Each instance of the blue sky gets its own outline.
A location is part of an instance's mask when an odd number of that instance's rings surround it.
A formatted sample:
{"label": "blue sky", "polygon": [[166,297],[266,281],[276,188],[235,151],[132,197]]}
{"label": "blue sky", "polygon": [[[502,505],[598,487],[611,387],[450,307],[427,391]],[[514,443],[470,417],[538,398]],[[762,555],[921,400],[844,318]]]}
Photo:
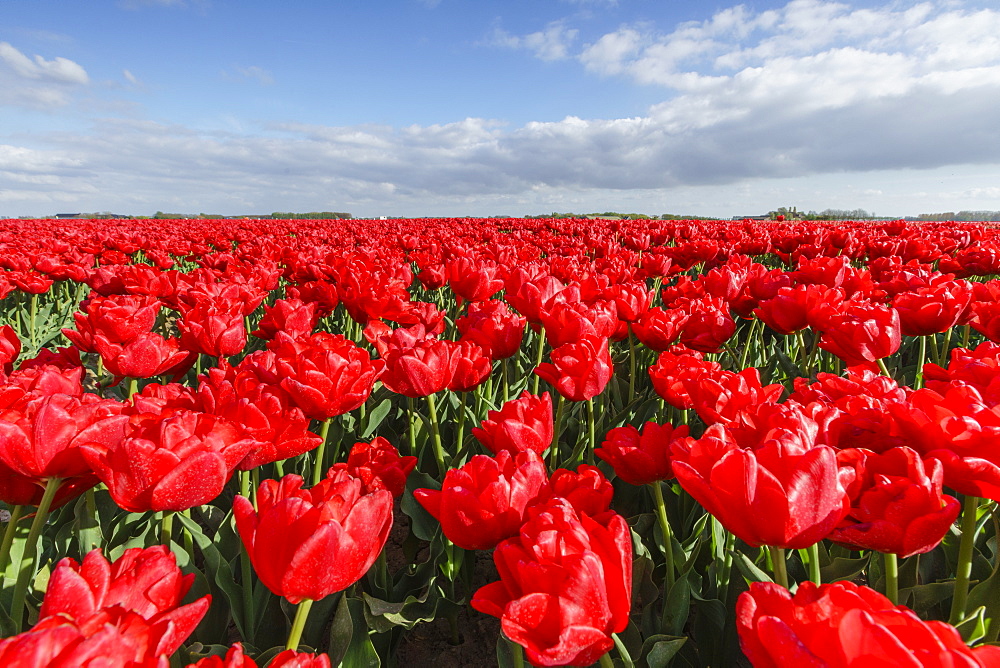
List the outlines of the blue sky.
{"label": "blue sky", "polygon": [[84,3],[44,0],[10,0],[0,5],[0,215],[20,216],[82,211],[216,213],[334,210],[361,216],[465,216],[607,211],[738,216],[791,205],[802,209],[863,208],[880,215],[1000,208],[1000,11],[989,1],[834,2],[823,0],[709,3],[665,0],[441,0],[345,1],[95,0]]}

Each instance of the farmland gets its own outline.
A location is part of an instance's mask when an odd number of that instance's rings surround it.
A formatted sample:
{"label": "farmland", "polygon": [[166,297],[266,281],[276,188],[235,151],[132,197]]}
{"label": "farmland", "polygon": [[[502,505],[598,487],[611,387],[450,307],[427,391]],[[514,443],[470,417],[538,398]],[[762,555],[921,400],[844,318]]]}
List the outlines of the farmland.
{"label": "farmland", "polygon": [[[333,220],[200,220],[11,220],[0,230],[0,498],[10,515],[3,532],[0,663],[30,652],[70,666],[108,656],[117,665],[396,665],[426,627],[447,629],[441,643],[477,645],[501,665],[778,666],[796,650],[835,665],[914,654],[923,665],[996,665],[1000,615],[996,508],[1000,493],[1000,243],[995,224],[966,222],[503,219]],[[483,638],[469,623],[498,618],[500,631]]]}

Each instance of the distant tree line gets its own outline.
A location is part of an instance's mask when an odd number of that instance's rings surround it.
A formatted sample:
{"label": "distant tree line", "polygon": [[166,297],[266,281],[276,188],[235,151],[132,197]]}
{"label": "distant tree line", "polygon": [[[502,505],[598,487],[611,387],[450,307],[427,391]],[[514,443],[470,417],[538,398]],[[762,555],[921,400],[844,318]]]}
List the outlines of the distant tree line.
{"label": "distant tree line", "polygon": [[344,212],[337,212],[324,211],[320,212],[295,213],[289,212],[274,212],[269,216],[273,219],[352,219],[352,214]]}
{"label": "distant tree line", "polygon": [[915,217],[917,220],[926,221],[983,221],[996,222],[1000,221],[1000,211],[990,211],[986,210],[976,211],[965,210],[957,212],[951,212],[927,214],[921,214]]}
{"label": "distant tree line", "polygon": [[572,218],[601,218],[624,219],[647,220],[691,220],[695,219],[712,220],[712,217],[689,215],[672,214],[652,215],[637,213],[626,213],[610,211],[598,213],[588,213],[554,212],[546,214],[527,215],[523,217],[527,219],[551,218],[555,219]]}

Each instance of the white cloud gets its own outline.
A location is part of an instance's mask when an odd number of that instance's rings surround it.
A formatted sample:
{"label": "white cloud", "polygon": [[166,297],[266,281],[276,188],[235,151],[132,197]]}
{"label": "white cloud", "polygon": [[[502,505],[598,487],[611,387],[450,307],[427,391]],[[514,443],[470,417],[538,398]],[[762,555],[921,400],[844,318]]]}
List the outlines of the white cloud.
{"label": "white cloud", "polygon": [[254,81],[262,85],[266,86],[274,84],[274,80],[270,72],[263,68],[258,66],[250,66],[244,67],[238,66],[233,68],[232,75],[226,72],[222,74],[228,78],[234,77]]}
{"label": "white cloud", "polygon": [[51,60],[45,60],[40,54],[30,58],[7,42],[0,42],[0,60],[5,68],[20,78],[37,81],[74,84],[86,84],[90,81],[87,73],[80,65],[68,59],[61,57],[57,57]]}
{"label": "white cloud", "polygon": [[[815,178],[841,184],[828,201],[802,201],[800,208],[863,208],[892,214],[890,203],[919,201],[923,210],[934,211],[933,192],[955,208],[1000,208],[1000,195],[990,178],[1000,177],[1000,125],[995,121],[1000,97],[1000,10],[973,11],[927,4],[856,9],[839,2],[796,0],[781,8],[758,13],[739,5],[662,33],[649,24],[623,26],[580,47],[576,30],[561,21],[521,38],[497,29],[493,44],[528,50],[541,59],[578,58],[582,68],[596,75],[622,77],[663,92],[664,101],[633,118],[567,118],[512,127],[497,120],[473,118],[437,125],[335,127],[288,122],[267,127],[233,122],[238,132],[212,133],[147,121],[102,120],[91,131],[34,136],[31,149],[8,138],[0,153],[0,200],[47,203],[54,192],[83,210],[264,212],[291,208],[379,213],[445,213],[445,205],[479,214],[617,208],[631,202],[638,211],[743,215],[756,212],[744,202],[761,201],[771,208],[817,192]],[[76,84],[54,78],[71,70],[18,53],[0,60],[0,75],[23,86],[42,82],[63,95]],[[230,69],[229,76],[269,83],[269,72],[254,66]],[[939,174],[962,169],[963,178],[936,189],[927,174]],[[897,183],[876,182],[863,174],[899,174]],[[709,193],[720,209],[693,205]],[[602,198],[612,206],[586,206]]]}
{"label": "white cloud", "polygon": [[578,29],[568,28],[563,21],[556,21],[548,24],[545,29],[522,36],[512,35],[499,27],[495,28],[488,41],[491,45],[514,49],[523,49],[531,52],[536,57],[545,61],[550,61],[566,59],[569,55],[569,50],[579,33]]}
{"label": "white cloud", "polygon": [[88,85],[90,80],[86,70],[76,62],[63,57],[56,57],[48,60],[39,55],[29,56],[7,42],[0,42],[0,87],[4,92],[0,99],[0,105],[45,109],[62,106],[69,103],[72,92]]}

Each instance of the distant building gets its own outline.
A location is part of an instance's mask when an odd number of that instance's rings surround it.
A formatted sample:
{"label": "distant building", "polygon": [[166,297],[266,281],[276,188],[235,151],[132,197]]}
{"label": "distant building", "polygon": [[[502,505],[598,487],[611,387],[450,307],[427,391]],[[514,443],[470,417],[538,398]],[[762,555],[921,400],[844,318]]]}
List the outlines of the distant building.
{"label": "distant building", "polygon": [[83,215],[80,213],[56,213],[54,218],[61,219],[68,219],[79,218]]}

